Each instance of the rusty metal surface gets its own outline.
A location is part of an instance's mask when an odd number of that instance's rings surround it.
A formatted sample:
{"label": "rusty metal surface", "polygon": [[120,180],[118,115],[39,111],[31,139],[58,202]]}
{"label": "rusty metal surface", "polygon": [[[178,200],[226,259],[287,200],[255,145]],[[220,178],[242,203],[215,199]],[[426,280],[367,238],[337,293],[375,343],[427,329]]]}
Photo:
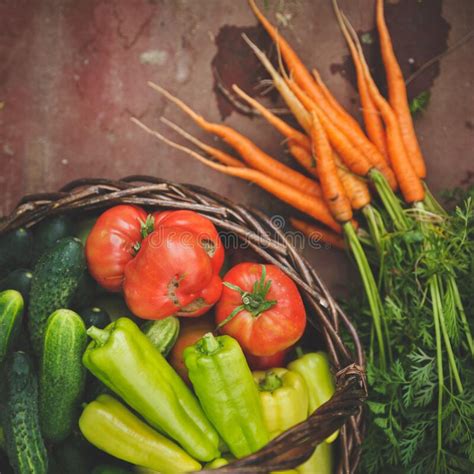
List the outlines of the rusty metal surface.
{"label": "rusty metal surface", "polygon": [[[250,137],[269,153],[289,163],[279,136],[262,120],[241,115],[217,93],[214,81],[213,66],[227,85],[236,82],[252,93],[263,74],[239,36],[246,31],[265,49],[270,44],[243,0],[4,0],[0,6],[0,215],[9,212],[22,194],[55,189],[68,181],[81,176],[114,178],[130,174],[151,174],[172,180],[199,184],[240,202],[256,206],[269,213],[288,217],[292,211],[256,187],[215,172],[147,136],[129,121],[132,114],[161,131],[167,130],[160,121],[162,114],[211,144],[214,140],[201,131],[186,117],[145,85],[149,79],[163,85],[209,118],[224,121]],[[425,113],[415,121],[428,164],[430,185],[437,191],[472,180],[474,169],[474,101],[473,97],[474,45],[473,40],[452,52],[410,85],[409,92],[413,95],[428,89],[433,96]],[[355,114],[359,112],[345,45],[336,24],[329,0],[269,0],[267,13],[280,27],[308,65],[315,65],[342,103]],[[469,32],[474,24],[474,1],[468,0],[388,0],[387,18],[402,66],[408,75],[428,59],[444,51]],[[377,75],[376,54],[373,43],[373,0],[339,0],[359,32],[364,32],[370,59]],[[306,248],[305,252],[334,287],[349,270],[347,260],[331,251]]]}

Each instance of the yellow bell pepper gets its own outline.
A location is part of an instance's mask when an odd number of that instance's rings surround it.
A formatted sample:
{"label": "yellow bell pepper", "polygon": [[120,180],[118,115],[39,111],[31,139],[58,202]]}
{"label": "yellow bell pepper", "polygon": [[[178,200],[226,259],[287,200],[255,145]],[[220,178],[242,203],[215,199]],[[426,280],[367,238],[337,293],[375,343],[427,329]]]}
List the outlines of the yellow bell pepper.
{"label": "yellow bell pepper", "polygon": [[290,427],[306,420],[308,413],[308,392],[304,380],[298,373],[282,368],[275,368],[266,372],[262,371],[257,371],[253,372],[254,379],[258,388],[265,423],[272,439]]}

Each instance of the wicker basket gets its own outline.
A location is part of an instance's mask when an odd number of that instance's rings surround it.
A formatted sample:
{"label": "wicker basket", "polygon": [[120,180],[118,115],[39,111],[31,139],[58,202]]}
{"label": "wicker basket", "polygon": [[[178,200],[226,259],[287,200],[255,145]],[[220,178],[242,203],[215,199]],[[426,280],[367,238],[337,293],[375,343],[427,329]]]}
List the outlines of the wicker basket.
{"label": "wicker basket", "polygon": [[[190,209],[204,214],[215,224],[219,231],[233,234],[257,254],[261,260],[278,266],[296,282],[303,296],[308,310],[308,321],[325,346],[331,360],[337,383],[337,389],[333,398],[323,405],[304,422],[284,433],[256,453],[219,469],[200,472],[241,473],[261,473],[289,469],[300,464],[308,458],[317,444],[339,428],[337,473],[350,473],[355,471],[359,460],[363,433],[362,403],[366,396],[366,390],[363,371],[364,363],[363,352],[356,332],[348,318],[333,299],[317,274],[296,251],[279,228],[261,212],[235,204],[224,198],[197,186],[176,184],[148,176],[131,176],[118,181],[103,179],[82,179],[69,183],[58,192],[29,195],[22,199],[13,213],[0,223],[0,235],[20,226],[30,227],[47,217],[58,214],[71,213],[81,214],[101,210],[119,203],[133,204],[156,209]],[[351,352],[341,339],[343,330],[351,341],[356,353]]]}

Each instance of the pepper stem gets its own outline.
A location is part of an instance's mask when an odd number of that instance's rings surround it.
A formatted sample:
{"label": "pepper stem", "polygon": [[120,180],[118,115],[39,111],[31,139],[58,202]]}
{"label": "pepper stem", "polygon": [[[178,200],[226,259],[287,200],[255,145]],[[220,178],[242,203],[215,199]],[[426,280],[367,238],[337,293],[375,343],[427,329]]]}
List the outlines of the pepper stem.
{"label": "pepper stem", "polygon": [[283,385],[282,378],[272,371],[268,371],[270,372],[266,372],[265,376],[259,383],[258,387],[260,391],[271,392],[275,391]]}
{"label": "pepper stem", "polygon": [[110,336],[110,332],[96,327],[95,326],[91,326],[91,327],[87,329],[87,335],[99,346],[103,346],[108,340]]}
{"label": "pepper stem", "polygon": [[212,354],[217,351],[220,347],[219,341],[214,336],[211,332],[209,332],[204,335],[199,342],[199,347],[200,351],[206,354]]}

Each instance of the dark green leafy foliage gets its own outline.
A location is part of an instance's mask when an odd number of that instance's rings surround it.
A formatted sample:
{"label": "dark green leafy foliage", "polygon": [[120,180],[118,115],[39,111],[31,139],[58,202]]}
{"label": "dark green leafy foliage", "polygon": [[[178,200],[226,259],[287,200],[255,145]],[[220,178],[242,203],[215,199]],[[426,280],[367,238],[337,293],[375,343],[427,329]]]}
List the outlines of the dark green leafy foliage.
{"label": "dark green leafy foliage", "polygon": [[378,348],[374,341],[373,329],[365,307],[360,310],[360,301],[350,305],[352,314],[357,313],[358,329],[368,350],[369,414],[368,433],[365,441],[360,473],[455,473],[474,472],[474,385],[473,346],[471,336],[474,318],[472,293],[474,286],[474,202],[468,199],[447,215],[436,214],[427,208],[407,211],[412,227],[408,232],[391,231],[383,237],[383,251],[381,256],[372,255],[371,260],[379,274],[380,289],[383,300],[391,357],[388,369],[382,369],[378,363]]}

